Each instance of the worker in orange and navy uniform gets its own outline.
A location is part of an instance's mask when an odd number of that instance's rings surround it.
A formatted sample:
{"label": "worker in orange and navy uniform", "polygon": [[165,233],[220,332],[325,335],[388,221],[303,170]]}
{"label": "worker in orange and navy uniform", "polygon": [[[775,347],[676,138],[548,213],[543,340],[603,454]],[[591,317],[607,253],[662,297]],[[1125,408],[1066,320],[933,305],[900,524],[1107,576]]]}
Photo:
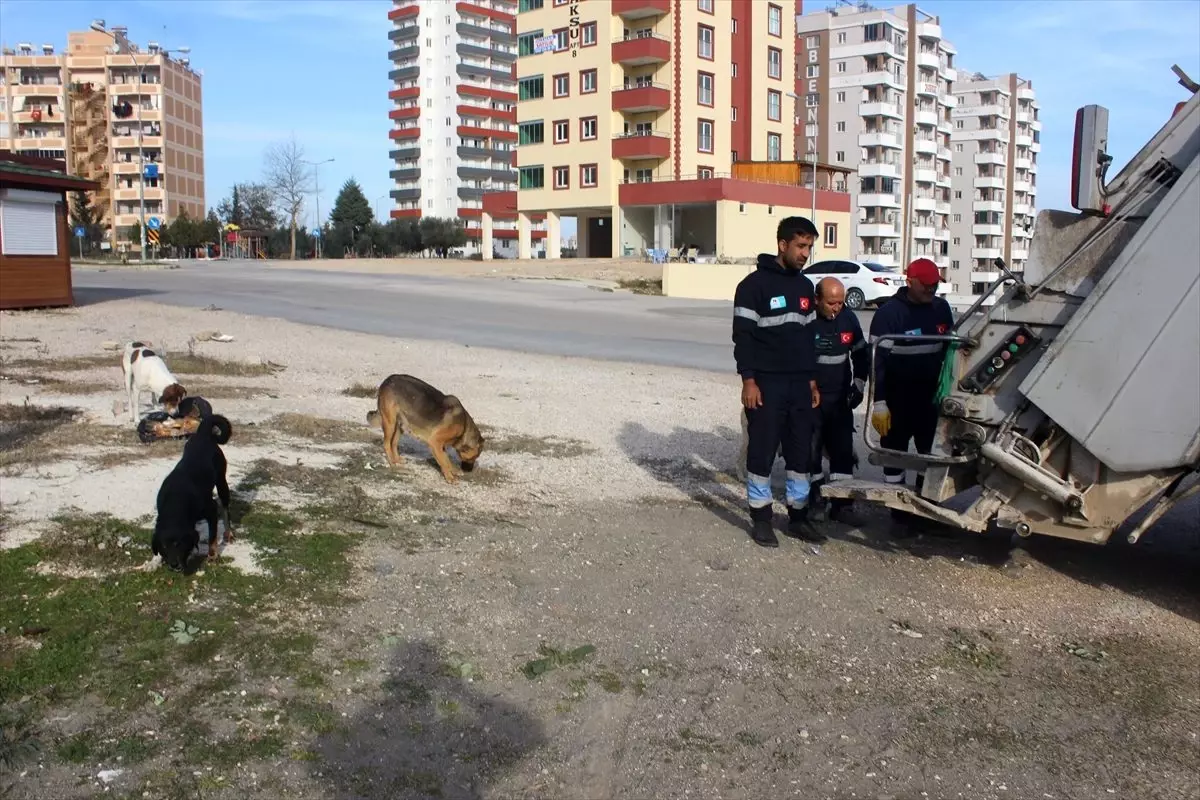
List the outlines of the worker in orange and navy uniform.
{"label": "worker in orange and navy uniform", "polygon": [[[845,287],[836,277],[826,277],[818,282],[815,288],[817,314],[812,325],[815,342],[817,381],[821,398],[814,435],[813,460],[809,470],[813,485],[810,495],[810,507],[819,507],[819,482],[824,472],[822,465],[822,451],[827,455],[829,463],[829,479],[833,481],[852,478],[855,461],[853,441],[854,425],[853,412],[862,402],[870,365],[867,343],[855,311],[844,308]],[[829,504],[829,519],[851,523],[847,510],[852,501],[834,497]]]}
{"label": "worker in orange and navy uniform", "polygon": [[[874,403],[871,409],[871,424],[880,435],[883,448],[906,452],[912,440],[918,453],[927,454],[931,452],[938,420],[938,410],[935,403],[947,342],[905,342],[901,340],[885,340],[878,345],[874,373]],[[935,295],[942,276],[936,264],[928,258],[919,258],[908,265],[905,285],[876,312],[870,326],[870,339],[873,343],[885,334],[936,335],[948,333],[953,325],[952,311],[945,299]],[[905,470],[886,466],[883,481],[893,484],[904,484]],[[918,491],[924,480],[920,474],[917,480]]]}

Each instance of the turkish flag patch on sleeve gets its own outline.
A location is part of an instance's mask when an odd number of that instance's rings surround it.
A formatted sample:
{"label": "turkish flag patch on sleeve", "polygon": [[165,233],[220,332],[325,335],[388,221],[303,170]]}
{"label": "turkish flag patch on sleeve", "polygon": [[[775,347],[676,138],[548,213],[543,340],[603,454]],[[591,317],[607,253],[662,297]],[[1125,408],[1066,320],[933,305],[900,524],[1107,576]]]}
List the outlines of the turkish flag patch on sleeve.
{"label": "turkish flag patch on sleeve", "polygon": [[840,340],[842,344],[847,345],[851,344],[853,340],[853,332],[842,332],[840,335]]}
{"label": "turkish flag patch on sleeve", "polygon": [[942,335],[940,334],[945,334],[949,327],[945,324],[938,324],[936,327],[937,334]]}
{"label": "turkish flag patch on sleeve", "polygon": [[799,307],[802,312],[807,312],[810,307],[810,299],[806,297],[800,297],[798,303],[799,303]]}

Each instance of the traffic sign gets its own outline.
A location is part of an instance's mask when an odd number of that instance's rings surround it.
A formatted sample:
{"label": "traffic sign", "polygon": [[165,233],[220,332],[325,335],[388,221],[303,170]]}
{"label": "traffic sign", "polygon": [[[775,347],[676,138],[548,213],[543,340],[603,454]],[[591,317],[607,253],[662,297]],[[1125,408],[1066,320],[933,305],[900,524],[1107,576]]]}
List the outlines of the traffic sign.
{"label": "traffic sign", "polygon": [[156,229],[151,229],[147,231],[147,239],[150,244],[157,245],[159,244],[159,231]]}
{"label": "traffic sign", "polygon": [[320,239],[321,237],[321,233],[320,229],[313,229],[312,234],[313,238]]}
{"label": "traffic sign", "polygon": [[146,225],[149,230],[158,230],[161,228],[162,224],[161,220],[156,217],[151,217],[146,220]]}
{"label": "traffic sign", "polygon": [[78,238],[83,238],[85,235],[85,230],[83,226],[76,226],[74,229],[74,236]]}

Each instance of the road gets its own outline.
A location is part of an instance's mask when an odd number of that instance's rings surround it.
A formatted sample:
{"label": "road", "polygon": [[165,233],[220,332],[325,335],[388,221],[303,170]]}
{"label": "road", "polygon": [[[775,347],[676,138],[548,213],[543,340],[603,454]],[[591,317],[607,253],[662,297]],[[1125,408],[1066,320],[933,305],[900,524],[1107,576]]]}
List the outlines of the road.
{"label": "road", "polygon": [[[76,269],[73,276],[77,303],[89,304],[127,297],[143,297],[154,302],[201,308],[214,305],[222,309],[301,323],[409,339],[427,339],[529,352],[719,371],[733,370],[729,303],[685,300],[604,291],[578,282],[384,275],[268,269],[250,263],[186,262],[177,270]],[[869,325],[869,312],[862,317],[864,326]]]}

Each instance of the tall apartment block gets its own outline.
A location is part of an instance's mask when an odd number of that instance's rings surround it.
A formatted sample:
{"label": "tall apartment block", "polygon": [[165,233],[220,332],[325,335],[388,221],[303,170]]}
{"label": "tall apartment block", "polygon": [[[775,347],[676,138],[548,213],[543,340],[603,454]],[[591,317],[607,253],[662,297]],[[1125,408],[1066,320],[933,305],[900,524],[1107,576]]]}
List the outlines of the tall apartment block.
{"label": "tall apartment block", "polygon": [[[0,54],[0,147],[21,154],[64,160],[70,173],[99,182],[102,187],[91,200],[113,247],[140,248],[138,236],[129,241],[130,227],[139,222],[139,174],[144,176],[145,214],[167,224],[183,210],[197,219],[205,214],[204,157],[201,78],[185,61],[173,58],[153,41],[144,50],[128,40],[126,28],[97,25],[95,30],[69,33],[66,53],[56,53],[54,46],[22,43]],[[139,164],[139,140],[145,164]]]}
{"label": "tall apartment block", "polygon": [[[391,19],[391,117],[393,218],[418,218],[422,216],[464,219],[470,238],[478,240],[484,193],[515,190],[517,175],[513,168],[517,95],[514,65],[517,58],[515,27],[517,4],[503,0],[474,0],[454,3],[447,0],[393,0]],[[516,237],[514,212],[496,224],[509,231],[500,248],[511,248]]]}
{"label": "tall apartment block", "polygon": [[1023,272],[1028,255],[1036,206],[1037,178],[1041,123],[1032,83],[1013,74],[990,77],[962,72],[953,89],[957,104],[953,111],[952,158],[951,282],[964,294],[980,295],[999,275],[993,261],[1001,257],[1013,272]]}
{"label": "tall apartment block", "polygon": [[929,257],[945,270],[950,267],[951,161],[952,110],[957,100],[950,89],[957,75],[954,65],[956,50],[944,37],[938,19],[910,5],[884,10],[861,4],[835,7],[796,18],[800,49],[796,87],[804,102],[796,130],[798,155],[855,169],[859,175],[851,184],[856,259],[898,268],[918,257]]}
{"label": "tall apartment block", "polygon": [[[773,161],[779,174],[794,172],[794,64],[796,53],[794,18],[800,3],[788,0],[521,0],[518,18],[518,191],[484,197],[485,232],[494,213],[518,211],[519,255],[528,256],[535,221],[544,219],[548,258],[558,257],[561,217],[577,219],[579,256],[602,257],[641,254],[644,250],[696,248],[701,253],[735,255],[769,248],[780,217],[817,208],[840,215],[847,196],[769,178]],[[750,180],[748,168],[762,164],[758,179]]]}

